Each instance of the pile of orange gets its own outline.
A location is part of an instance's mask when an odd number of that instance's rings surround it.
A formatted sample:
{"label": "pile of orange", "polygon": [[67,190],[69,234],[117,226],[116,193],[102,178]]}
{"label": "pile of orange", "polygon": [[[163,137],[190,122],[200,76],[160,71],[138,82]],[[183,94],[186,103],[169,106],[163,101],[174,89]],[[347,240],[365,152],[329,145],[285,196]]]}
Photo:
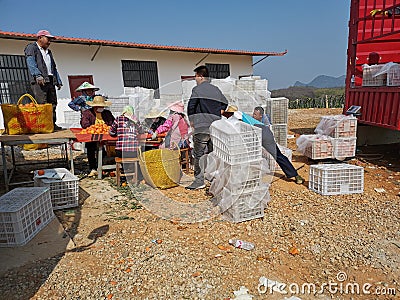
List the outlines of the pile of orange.
{"label": "pile of orange", "polygon": [[27,108],[31,107],[35,107],[35,104],[32,102],[25,104],[19,104],[20,107],[24,107]]}
{"label": "pile of orange", "polygon": [[80,134],[107,134],[109,131],[110,126],[109,126],[105,124],[94,124],[87,128],[81,130]]}

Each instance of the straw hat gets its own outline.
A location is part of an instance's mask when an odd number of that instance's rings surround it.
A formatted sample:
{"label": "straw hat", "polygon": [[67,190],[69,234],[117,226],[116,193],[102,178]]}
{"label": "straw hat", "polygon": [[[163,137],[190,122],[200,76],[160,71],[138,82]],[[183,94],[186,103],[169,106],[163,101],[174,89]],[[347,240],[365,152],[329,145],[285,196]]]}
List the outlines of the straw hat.
{"label": "straw hat", "polygon": [[178,113],[183,113],[184,109],[184,105],[182,101],[178,100],[180,101],[177,101],[173,103],[168,106],[170,110],[171,110]]}
{"label": "straw hat", "polygon": [[227,112],[233,113],[237,111],[238,111],[238,107],[234,105],[229,105],[226,111]]}
{"label": "straw hat", "polygon": [[93,100],[94,101],[87,101],[86,104],[93,107],[107,107],[111,105],[112,104],[111,101],[106,101],[104,97],[102,96],[95,96]]}
{"label": "straw hat", "polygon": [[91,89],[98,92],[99,88],[95,86],[88,82],[84,82],[74,91],[80,91],[84,90]]}
{"label": "straw hat", "polygon": [[154,118],[161,117],[159,116],[165,117],[165,112],[161,112],[155,108],[153,108],[143,117],[146,118]]}

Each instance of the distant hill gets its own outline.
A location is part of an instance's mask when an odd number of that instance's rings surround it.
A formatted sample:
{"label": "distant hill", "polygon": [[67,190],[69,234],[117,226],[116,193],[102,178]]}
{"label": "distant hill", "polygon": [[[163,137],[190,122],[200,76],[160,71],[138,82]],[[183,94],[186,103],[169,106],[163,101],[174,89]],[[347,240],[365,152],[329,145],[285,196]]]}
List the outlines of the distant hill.
{"label": "distant hill", "polygon": [[308,87],[323,88],[327,88],[344,87],[345,85],[345,75],[343,75],[339,77],[335,77],[324,75],[319,75],[310,82],[308,83],[303,83],[299,81],[296,81],[294,85],[296,87]]}
{"label": "distant hill", "polygon": [[336,88],[320,88],[320,89],[310,86],[293,86],[286,89],[271,90],[271,97],[285,97],[291,100],[310,98],[314,99],[316,98],[325,97],[325,95],[338,96],[344,96],[344,87]]}

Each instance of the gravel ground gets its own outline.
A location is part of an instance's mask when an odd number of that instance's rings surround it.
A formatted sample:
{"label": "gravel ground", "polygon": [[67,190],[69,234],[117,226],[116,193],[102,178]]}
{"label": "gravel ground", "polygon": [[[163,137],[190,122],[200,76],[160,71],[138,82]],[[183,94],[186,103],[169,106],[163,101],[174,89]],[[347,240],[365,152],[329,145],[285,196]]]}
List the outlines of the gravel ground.
{"label": "gravel ground", "polygon": [[[368,160],[367,152],[379,150],[362,149],[365,155],[348,162],[365,167],[365,190],[363,194],[332,196],[322,196],[307,189],[308,182],[300,186],[277,175],[270,188],[271,199],[262,218],[236,224],[227,222],[218,217],[192,224],[182,222],[178,219],[164,219],[144,209],[137,208],[137,203],[129,188],[116,188],[112,179],[99,180],[83,179],[79,185],[90,195],[77,210],[57,212],[57,216],[74,240],[76,247],[59,255],[0,273],[0,299],[227,299],[235,297],[233,291],[244,285],[255,299],[284,299],[292,295],[304,299],[395,299],[400,293],[400,233],[399,216],[400,161],[392,152],[384,155],[375,160]],[[310,124],[316,125],[321,114],[337,114],[336,110],[289,111],[291,133],[297,135],[311,131]],[[175,193],[181,202],[194,203],[210,197],[203,191],[197,191],[195,195],[178,186]],[[260,276],[286,284],[287,295],[259,287]],[[253,242],[256,249],[249,251],[233,248],[228,243],[229,238],[237,238]],[[294,161],[305,164],[298,171],[308,180],[309,161],[297,154],[292,157]],[[316,285],[316,294],[312,295],[300,292],[304,283]],[[352,284],[361,288],[359,294],[345,289]],[[289,142],[289,148],[295,149],[294,139]],[[378,193],[374,188],[385,188],[384,192]],[[362,286],[372,293],[367,295]]]}

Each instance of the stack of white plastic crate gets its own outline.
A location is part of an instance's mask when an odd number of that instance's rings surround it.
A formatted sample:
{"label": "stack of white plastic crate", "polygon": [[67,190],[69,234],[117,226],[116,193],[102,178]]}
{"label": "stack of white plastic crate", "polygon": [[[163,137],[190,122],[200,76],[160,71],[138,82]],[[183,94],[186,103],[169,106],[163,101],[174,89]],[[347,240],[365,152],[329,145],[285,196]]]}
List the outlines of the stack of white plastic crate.
{"label": "stack of white plastic crate", "polygon": [[233,123],[227,120],[220,120],[212,123],[210,129],[211,137],[213,144],[213,154],[223,162],[223,169],[225,173],[224,179],[218,180],[225,180],[223,190],[219,195],[215,195],[217,198],[224,217],[228,220],[234,222],[240,222],[264,216],[264,211],[266,200],[269,196],[268,189],[270,185],[262,184],[262,173],[260,166],[262,162],[261,129],[249,125],[240,121]]}
{"label": "stack of white plastic crate", "polygon": [[51,197],[51,203],[54,210],[76,207],[79,205],[79,178],[74,175],[64,168],[57,168],[53,169],[44,169],[45,175],[39,176],[35,170],[34,183],[34,187],[45,187],[49,188]]}
{"label": "stack of white plastic crate", "polygon": [[[270,169],[271,170],[280,171],[282,170],[272,155],[265,155],[265,157],[268,161],[268,165]],[[287,157],[290,162],[292,161],[292,150],[288,148],[281,145],[278,145],[279,148],[282,154]]]}
{"label": "stack of white plastic crate", "polygon": [[348,164],[319,164],[315,165],[311,165],[309,175],[309,189],[323,195],[335,195],[344,194],[363,193],[364,187],[364,170],[362,167]]}
{"label": "stack of white plastic crate", "polygon": [[69,109],[71,110],[68,110],[64,111],[64,122],[65,126],[62,127],[66,128],[79,128],[81,127],[80,122],[81,117],[81,113],[80,111],[76,111]]}
{"label": "stack of white plastic crate", "polygon": [[288,99],[284,97],[279,97],[277,98],[271,98],[267,99],[265,109],[265,113],[270,117],[272,125],[271,128],[275,138],[277,144],[287,147],[287,139],[288,107]]}
{"label": "stack of white plastic crate", "polygon": [[260,106],[265,106],[269,93],[267,89],[268,81],[265,79],[259,79],[259,77],[254,77],[253,77],[236,80],[232,98],[233,102],[238,106],[239,110],[248,114],[252,115],[255,107]]}
{"label": "stack of white plastic crate", "polygon": [[50,190],[45,187],[30,187],[28,188],[17,188],[0,197],[0,247],[5,247],[20,246],[27,243],[55,217],[50,200]]}
{"label": "stack of white plastic crate", "polygon": [[336,115],[331,116],[323,116],[315,131],[318,134],[312,135],[302,135],[297,141],[298,151],[304,155],[312,159],[319,159],[334,158],[342,160],[343,159],[355,156],[356,146],[357,118],[352,116]]}
{"label": "stack of white plastic crate", "polygon": [[106,100],[111,102],[111,106],[107,108],[112,112],[112,113],[114,117],[120,116],[125,106],[129,105],[129,97],[110,97],[106,99]]}

